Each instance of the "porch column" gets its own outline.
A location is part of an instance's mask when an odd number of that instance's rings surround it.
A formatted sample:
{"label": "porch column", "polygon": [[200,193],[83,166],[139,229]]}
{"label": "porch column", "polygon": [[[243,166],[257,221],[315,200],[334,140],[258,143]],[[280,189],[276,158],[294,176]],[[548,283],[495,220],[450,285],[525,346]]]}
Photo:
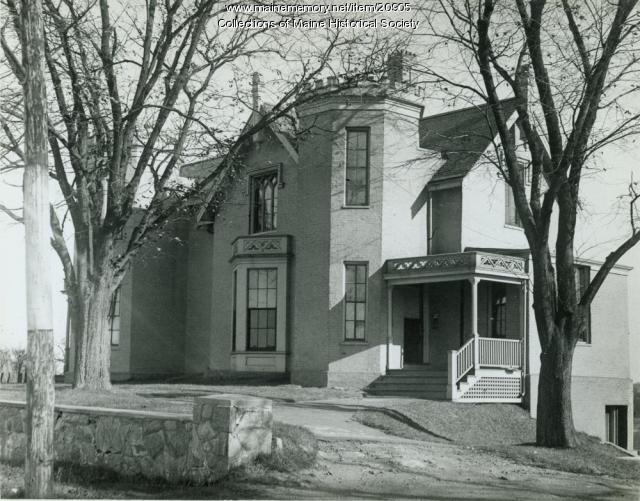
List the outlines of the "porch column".
{"label": "porch column", "polygon": [[474,339],[474,367],[479,368],[479,345],[478,322],[478,286],[479,280],[477,277],[473,277],[469,280],[471,284],[471,296],[472,318],[471,322]]}
{"label": "porch column", "polygon": [[527,354],[527,344],[528,340],[527,338],[529,330],[528,324],[529,322],[529,315],[528,284],[528,280],[522,280],[520,292],[521,292],[521,308],[522,312],[521,317],[521,334],[520,332],[521,340],[521,366],[523,377],[526,372]]}
{"label": "porch column", "polygon": [[387,332],[386,355],[386,373],[390,372],[389,371],[390,365],[390,347],[392,340],[393,318],[393,285],[389,284],[387,286]]}

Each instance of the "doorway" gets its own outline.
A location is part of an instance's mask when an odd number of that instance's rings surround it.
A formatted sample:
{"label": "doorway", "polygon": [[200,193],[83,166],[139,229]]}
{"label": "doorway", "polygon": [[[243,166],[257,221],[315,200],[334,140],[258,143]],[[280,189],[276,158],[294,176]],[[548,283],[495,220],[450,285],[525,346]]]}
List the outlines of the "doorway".
{"label": "doorway", "polygon": [[605,439],[609,442],[624,448],[627,448],[627,406],[605,406]]}
{"label": "doorway", "polygon": [[403,361],[405,365],[418,364],[423,364],[423,344],[422,321],[419,319],[409,318],[405,318],[404,323]]}

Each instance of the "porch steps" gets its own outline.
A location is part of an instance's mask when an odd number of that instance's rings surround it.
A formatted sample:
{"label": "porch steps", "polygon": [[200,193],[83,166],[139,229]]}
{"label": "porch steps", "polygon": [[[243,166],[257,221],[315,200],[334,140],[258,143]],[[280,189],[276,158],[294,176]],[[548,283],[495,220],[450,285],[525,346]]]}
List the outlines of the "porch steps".
{"label": "porch steps", "polygon": [[398,370],[390,370],[388,374],[382,376],[373,382],[366,388],[366,392],[370,395],[375,396],[396,396],[437,400],[446,400],[447,371],[436,370],[425,368],[407,368]]}

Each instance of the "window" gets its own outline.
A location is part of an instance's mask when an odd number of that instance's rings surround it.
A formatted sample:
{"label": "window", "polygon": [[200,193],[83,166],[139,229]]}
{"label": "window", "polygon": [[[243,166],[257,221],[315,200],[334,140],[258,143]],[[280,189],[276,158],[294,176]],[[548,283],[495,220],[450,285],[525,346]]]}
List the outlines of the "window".
{"label": "window", "polygon": [[510,186],[505,183],[506,193],[505,192],[506,208],[506,224],[517,227],[522,228],[523,226],[515,204],[514,195]]}
{"label": "window", "polygon": [[278,173],[275,171],[267,174],[252,177],[251,182],[251,233],[256,233],[274,230],[277,228],[278,190]]}
{"label": "window", "polygon": [[[583,265],[575,265],[574,267],[576,294],[576,298],[578,303],[586,290],[590,282],[590,267]],[[585,315],[585,322],[584,329],[580,332],[579,341],[586,343],[591,343],[591,313],[590,306]]]}
{"label": "window", "polygon": [[275,351],[276,347],[277,282],[277,269],[249,269],[247,278],[248,282],[247,292],[248,296],[247,303],[247,351]]}
{"label": "window", "polygon": [[521,163],[519,164],[522,176],[525,184],[527,185],[531,185],[531,166],[530,162],[526,162],[528,163]]}
{"label": "window", "polygon": [[368,267],[366,263],[345,263],[345,339],[348,340],[365,341],[367,286]]}
{"label": "window", "polygon": [[345,204],[348,206],[366,206],[369,202],[369,129],[347,129],[346,165],[345,174]]}
{"label": "window", "polygon": [[627,448],[627,406],[605,406],[605,436],[607,441],[624,448]]}
{"label": "window", "polygon": [[120,288],[117,288],[112,298],[110,307],[109,316],[109,328],[111,343],[112,346],[119,346],[120,342]]}
{"label": "window", "polygon": [[234,270],[232,277],[232,327],[232,351],[236,351],[237,324],[236,316],[237,308],[237,270]]}
{"label": "window", "polygon": [[506,285],[499,283],[493,283],[490,288],[491,292],[490,330],[492,338],[507,338],[507,302]]}

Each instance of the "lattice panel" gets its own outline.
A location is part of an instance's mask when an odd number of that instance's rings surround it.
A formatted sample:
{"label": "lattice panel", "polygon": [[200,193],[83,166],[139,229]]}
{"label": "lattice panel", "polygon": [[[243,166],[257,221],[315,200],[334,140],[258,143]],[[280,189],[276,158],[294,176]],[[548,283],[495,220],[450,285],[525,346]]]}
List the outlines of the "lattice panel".
{"label": "lattice panel", "polygon": [[437,255],[418,258],[411,258],[389,261],[391,271],[418,271],[444,269],[462,266],[468,266],[474,263],[471,255],[463,253],[458,254]]}
{"label": "lattice panel", "polygon": [[488,376],[482,377],[460,397],[461,400],[470,399],[478,400],[485,399],[489,400],[500,399],[516,399],[521,397],[521,378],[492,377]]}
{"label": "lattice panel", "polygon": [[484,255],[480,254],[480,265],[491,269],[519,273],[525,273],[525,263],[523,259],[514,257],[490,255]]}

